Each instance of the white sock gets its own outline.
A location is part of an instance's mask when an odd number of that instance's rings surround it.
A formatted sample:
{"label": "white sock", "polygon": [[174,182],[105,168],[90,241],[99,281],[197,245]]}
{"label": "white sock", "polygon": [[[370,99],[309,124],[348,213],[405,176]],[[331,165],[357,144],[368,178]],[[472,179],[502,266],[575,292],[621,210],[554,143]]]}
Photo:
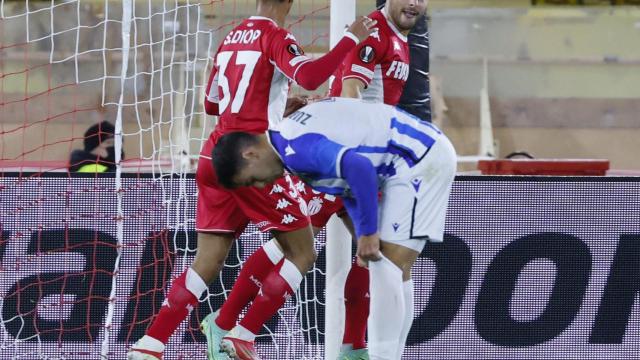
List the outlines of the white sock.
{"label": "white sock", "polygon": [[410,331],[414,316],[414,285],[412,279],[410,279],[403,283],[403,289],[405,304],[405,314],[402,332],[399,341],[397,354],[396,359],[401,359],[409,332]]}
{"label": "white sock", "polygon": [[380,261],[369,261],[370,281],[370,314],[368,320],[368,333],[369,355],[371,360],[397,360],[396,356],[405,318],[405,304],[401,269],[384,256]]}

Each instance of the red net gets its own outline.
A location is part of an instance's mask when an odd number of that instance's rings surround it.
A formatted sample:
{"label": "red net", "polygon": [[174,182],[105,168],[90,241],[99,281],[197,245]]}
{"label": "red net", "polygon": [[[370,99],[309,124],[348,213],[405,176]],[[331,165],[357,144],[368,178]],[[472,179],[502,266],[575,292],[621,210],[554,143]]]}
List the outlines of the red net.
{"label": "red net", "polygon": [[[127,347],[141,337],[161,305],[167,287],[192,261],[196,247],[194,225],[196,191],[192,176],[197,153],[211,130],[214,119],[205,116],[202,107],[207,76],[217,44],[235,24],[255,12],[255,1],[166,1],[150,0],[117,2],[41,1],[1,2],[0,89],[0,257],[2,273],[0,284],[0,358],[67,358],[71,359],[124,358]],[[321,358],[322,344],[323,262],[310,273],[300,291],[265,328],[258,344],[265,358]],[[220,278],[209,289],[200,306],[172,337],[165,358],[205,358],[204,338],[197,329],[203,316],[219,307],[231,287],[243,260],[262,243],[264,236],[251,226],[234,247]],[[105,120],[114,125],[119,118],[115,133],[121,133],[125,160],[119,165],[124,175],[68,172],[71,151],[85,149],[87,128]],[[297,1],[288,20],[297,38],[311,54],[325,52],[328,45],[328,0]],[[129,43],[122,43],[128,31]]]}

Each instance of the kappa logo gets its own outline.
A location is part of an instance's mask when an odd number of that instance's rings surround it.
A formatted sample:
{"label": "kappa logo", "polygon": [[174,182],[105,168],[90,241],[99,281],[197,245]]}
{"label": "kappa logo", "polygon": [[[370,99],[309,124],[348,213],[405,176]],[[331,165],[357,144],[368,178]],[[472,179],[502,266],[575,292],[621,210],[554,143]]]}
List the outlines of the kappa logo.
{"label": "kappa logo", "polygon": [[278,184],[274,184],[272,189],[269,194],[272,195],[272,194],[276,194],[283,193],[285,190],[282,186]]}
{"label": "kappa logo", "polygon": [[376,30],[375,32],[370,35],[370,37],[372,37],[378,40],[379,41],[381,41],[380,34],[379,35],[379,30]]}
{"label": "kappa logo", "polygon": [[285,214],[287,215],[284,215],[282,220],[281,223],[284,224],[289,224],[294,222],[298,220],[297,218],[290,214]]}
{"label": "kappa logo", "polygon": [[393,223],[392,226],[394,230],[394,232],[397,232],[398,228],[399,228],[400,224],[396,223]]}
{"label": "kappa logo", "polygon": [[171,306],[168,299],[166,298],[165,298],[162,304],[163,308],[165,306],[170,308]]}
{"label": "kappa logo", "polygon": [[289,300],[292,296],[289,292],[285,292],[285,295],[284,293],[283,297],[285,300],[285,302]]}
{"label": "kappa logo", "polygon": [[298,181],[295,185],[296,190],[300,193],[302,193],[306,194],[306,187],[303,181]]}
{"label": "kappa logo", "polygon": [[289,33],[287,33],[286,37],[285,35],[285,40],[289,40],[290,39],[297,42],[297,40],[293,34]]}
{"label": "kappa logo", "polygon": [[401,48],[400,44],[396,41],[394,40],[393,42],[394,50],[400,51],[401,49]]}
{"label": "kappa logo", "polygon": [[360,51],[359,56],[361,61],[368,64],[372,62],[375,57],[375,52],[374,48],[368,45],[365,45]]}
{"label": "kappa logo", "polygon": [[279,198],[277,205],[276,204],[276,209],[279,210],[284,209],[289,206],[293,204],[289,202],[289,201],[283,198],[281,198],[280,200]]}

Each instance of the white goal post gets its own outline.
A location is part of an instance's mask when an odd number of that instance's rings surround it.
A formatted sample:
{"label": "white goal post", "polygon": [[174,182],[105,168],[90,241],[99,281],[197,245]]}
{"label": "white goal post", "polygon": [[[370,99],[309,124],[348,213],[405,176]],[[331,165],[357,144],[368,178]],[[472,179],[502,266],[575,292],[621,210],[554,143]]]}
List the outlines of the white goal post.
{"label": "white goal post", "polygon": [[[352,256],[351,249],[351,236],[341,221],[334,214],[327,225],[326,262],[325,346],[325,359],[336,359],[339,353],[344,330],[345,313],[344,298],[344,285],[350,268]],[[331,0],[330,7],[330,47],[335,46],[342,36],[346,26],[355,20],[356,10],[356,0]]]}

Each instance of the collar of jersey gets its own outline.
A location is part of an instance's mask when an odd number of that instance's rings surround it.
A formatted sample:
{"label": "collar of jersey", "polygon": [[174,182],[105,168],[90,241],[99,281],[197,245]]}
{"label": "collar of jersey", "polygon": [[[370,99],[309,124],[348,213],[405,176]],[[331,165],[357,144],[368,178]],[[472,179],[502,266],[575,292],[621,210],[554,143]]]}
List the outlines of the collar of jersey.
{"label": "collar of jersey", "polygon": [[380,10],[383,15],[385,20],[387,24],[394,32],[399,38],[405,42],[407,42],[408,41],[406,36],[402,34],[398,28],[395,25],[391,19],[389,19],[387,14],[384,8]]}
{"label": "collar of jersey", "polygon": [[277,25],[277,24],[273,19],[266,17],[260,16],[254,15],[256,16],[251,16],[250,15],[249,20],[265,20],[270,21],[275,24]]}

